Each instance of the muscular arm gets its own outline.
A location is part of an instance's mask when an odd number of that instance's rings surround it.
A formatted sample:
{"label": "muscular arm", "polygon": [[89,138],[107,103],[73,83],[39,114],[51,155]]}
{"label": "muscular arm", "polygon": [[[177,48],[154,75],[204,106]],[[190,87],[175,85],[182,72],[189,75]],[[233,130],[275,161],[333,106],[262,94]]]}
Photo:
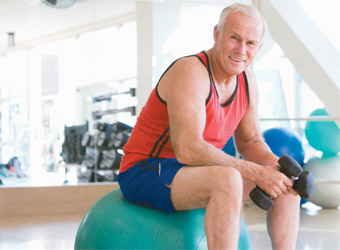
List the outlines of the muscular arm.
{"label": "muscular arm", "polygon": [[240,123],[234,135],[235,139],[235,143],[239,153],[241,154],[244,159],[255,162],[262,165],[277,165],[278,160],[277,156],[273,154],[268,146],[264,141],[259,127],[258,110],[259,97],[258,96],[258,89],[257,85],[256,80],[253,74],[247,70],[246,73],[248,80],[249,88],[250,104],[246,114]]}
{"label": "muscular arm", "polygon": [[161,81],[159,85],[159,92],[161,96],[163,95],[167,105],[169,118],[171,142],[175,153],[179,161],[189,166],[216,165],[214,158],[224,157],[223,154],[219,156],[219,150],[203,140],[203,132],[205,125],[206,114],[205,113],[205,101],[208,96],[210,87],[209,84],[209,77],[207,72],[203,65],[195,58],[184,58],[177,62]]}
{"label": "muscular arm", "polygon": [[[246,71],[250,93],[250,104],[246,113],[234,134],[236,147],[244,159],[259,164],[263,167],[260,172],[253,172],[256,180],[256,184],[263,188],[268,193],[270,188],[275,189],[275,185],[281,185],[280,182],[281,182],[290,187],[292,186],[292,181],[287,178],[277,171],[279,167],[278,162],[278,157],[272,153],[272,151],[264,141],[259,127],[258,110],[259,97],[258,96],[258,89],[255,77],[250,71]],[[288,191],[296,196],[296,193],[293,189],[289,188]]]}
{"label": "muscular arm", "polygon": [[[254,182],[260,185],[264,190],[269,192],[272,186],[282,185],[284,177],[276,169],[275,172],[279,173],[278,184],[273,181],[269,183],[262,180],[263,177],[264,167],[249,160],[254,160],[256,163],[256,157],[252,150],[256,147],[255,143],[261,145],[261,152],[268,154],[268,164],[277,164],[277,158],[272,155],[270,151],[260,139],[260,132],[256,131],[255,136],[252,135],[254,127],[258,129],[258,124],[254,121],[257,117],[256,106],[250,107],[240,125],[236,138],[238,149],[241,150],[247,160],[239,159],[228,155],[219,149],[203,140],[203,133],[205,125],[205,101],[208,96],[210,86],[208,73],[202,64],[195,58],[183,58],[175,63],[163,77],[159,83],[158,88],[159,95],[166,101],[168,110],[170,129],[170,137],[173,148],[177,158],[181,162],[189,166],[226,166],[236,168],[241,174],[243,178]],[[288,178],[284,181],[289,182]]]}
{"label": "muscular arm", "polygon": [[247,164],[238,159],[231,157],[207,142],[203,138],[203,134],[206,116],[205,111],[205,101],[209,94],[210,86],[209,77],[207,71],[202,64],[195,58],[184,58],[175,63],[173,66],[162,79],[159,84],[158,89],[160,96],[166,101],[169,118],[171,142],[175,153],[179,161],[189,166],[230,165],[239,165],[239,170],[241,173],[243,165]]}

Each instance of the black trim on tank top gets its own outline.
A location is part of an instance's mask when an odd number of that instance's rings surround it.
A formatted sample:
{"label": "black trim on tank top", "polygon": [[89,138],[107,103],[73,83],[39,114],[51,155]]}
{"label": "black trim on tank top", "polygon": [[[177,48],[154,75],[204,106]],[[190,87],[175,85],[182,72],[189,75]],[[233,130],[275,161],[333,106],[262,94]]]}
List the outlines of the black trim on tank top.
{"label": "black trim on tank top", "polygon": [[155,156],[157,158],[158,158],[164,146],[170,138],[169,134],[164,140],[160,146]]}
{"label": "black trim on tank top", "polygon": [[241,72],[243,73],[245,84],[246,91],[247,97],[248,105],[249,107],[250,101],[249,90],[248,81],[245,71]]}
{"label": "black trim on tank top", "polygon": [[[167,127],[160,137],[158,139],[154,145],[154,146],[149,155],[150,158],[157,157],[161,151],[167,141],[168,141],[169,137],[170,136],[164,137],[166,136],[167,132],[169,131],[169,127]],[[165,137],[165,140],[163,142],[160,146],[156,154],[156,156],[153,156],[153,155],[157,148],[159,144],[163,139]]]}
{"label": "black trim on tank top", "polygon": [[206,100],[205,104],[207,105],[212,95],[212,89],[211,85],[215,86],[212,75],[210,68],[209,62],[209,58],[205,51],[204,50],[200,52],[205,56],[207,61],[207,66],[202,60],[202,63],[206,66],[208,73],[210,81],[209,90],[209,94]]}
{"label": "black trim on tank top", "polygon": [[199,59],[199,60],[207,69],[207,65],[206,67],[205,63],[201,57],[197,55],[191,55]]}
{"label": "black trim on tank top", "polygon": [[[211,79],[210,79],[212,84],[213,84],[215,91],[216,94],[219,99],[219,95],[214,81],[212,75],[210,67],[209,60],[208,56],[205,51],[202,51],[202,52],[206,57],[208,66],[207,64],[207,66],[209,75]],[[237,75],[236,82],[237,80],[236,85],[232,96],[226,103],[220,104],[221,107],[225,107],[232,103],[236,95],[238,88],[238,77]],[[208,99],[206,103],[209,101]],[[209,98],[210,100],[210,95]]]}
{"label": "black trim on tank top", "polygon": [[160,96],[158,92],[158,84],[157,84],[155,92],[156,92],[156,95],[160,102],[164,104],[164,105],[168,105],[167,104]]}
{"label": "black trim on tank top", "polygon": [[158,86],[160,81],[168,70],[173,66],[175,62],[176,62],[181,58],[176,59],[178,60],[173,61],[170,65],[163,73],[157,83],[156,88],[156,95],[157,97],[163,104],[167,105],[167,104],[160,96],[158,92]]}
{"label": "black trim on tank top", "polygon": [[[189,56],[184,56],[177,59],[171,63],[168,67],[163,73],[159,79],[156,85],[156,95],[159,100],[164,104],[167,105],[167,104],[160,96],[158,92],[158,86],[160,81],[168,70],[179,60],[183,58],[191,57],[192,56],[197,56],[195,55],[187,55]],[[204,63],[201,58],[198,58],[202,61],[203,65]]]}
{"label": "black trim on tank top", "polygon": [[237,75],[236,82],[237,80],[236,84],[233,94],[229,100],[225,103],[224,104],[220,104],[221,107],[225,107],[231,104],[235,98],[236,94],[238,90],[239,82],[238,77]]}

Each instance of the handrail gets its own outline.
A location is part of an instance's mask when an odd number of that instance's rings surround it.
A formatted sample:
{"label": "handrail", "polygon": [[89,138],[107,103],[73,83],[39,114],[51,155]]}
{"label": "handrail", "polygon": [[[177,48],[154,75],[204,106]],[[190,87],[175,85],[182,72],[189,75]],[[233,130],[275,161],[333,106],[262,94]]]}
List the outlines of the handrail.
{"label": "handrail", "polygon": [[289,117],[271,118],[260,118],[260,121],[340,121],[340,117],[336,117],[322,116],[313,116],[311,117]]}

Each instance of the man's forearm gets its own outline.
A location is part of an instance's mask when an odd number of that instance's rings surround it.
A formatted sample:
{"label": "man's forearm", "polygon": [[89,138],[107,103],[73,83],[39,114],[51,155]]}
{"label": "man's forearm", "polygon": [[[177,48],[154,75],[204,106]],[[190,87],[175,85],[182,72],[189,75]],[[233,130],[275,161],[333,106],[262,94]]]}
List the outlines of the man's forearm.
{"label": "man's forearm", "polygon": [[232,167],[236,169],[241,173],[242,177],[248,180],[253,181],[255,180],[255,176],[257,164],[248,160],[241,159],[231,156],[227,154],[221,150],[208,143],[204,142],[195,142],[186,150],[182,148],[181,153],[176,154],[176,156],[180,162],[189,166],[225,166]]}
{"label": "man's forearm", "polygon": [[260,142],[260,140],[253,143],[247,147],[244,151],[240,153],[245,160],[251,161],[261,165],[276,165],[278,161],[278,157],[274,154],[272,152],[268,146],[265,142],[261,140]]}

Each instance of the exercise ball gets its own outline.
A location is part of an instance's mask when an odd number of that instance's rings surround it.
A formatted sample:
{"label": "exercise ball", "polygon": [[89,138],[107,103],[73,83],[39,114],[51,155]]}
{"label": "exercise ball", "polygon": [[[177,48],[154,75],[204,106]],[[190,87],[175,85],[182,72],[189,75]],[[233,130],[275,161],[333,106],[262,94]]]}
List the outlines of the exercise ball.
{"label": "exercise ball", "polygon": [[234,143],[233,136],[227,141],[227,142],[223,148],[222,151],[232,156],[236,156],[236,151]]}
{"label": "exercise ball", "polygon": [[318,158],[316,157],[312,158],[305,164],[304,169],[309,170],[312,174],[315,180],[314,189],[313,193],[308,200],[316,205],[320,206],[324,208],[335,208],[340,206],[340,156],[333,156],[331,157],[326,157]]}
{"label": "exercise ball", "polygon": [[[166,213],[153,209],[136,205],[125,200],[122,195],[120,190],[118,189],[108,193],[99,199],[88,211],[84,217],[78,229],[75,241],[75,249],[207,249],[207,245],[206,236],[204,232],[204,221],[205,209],[199,209],[181,212],[171,213]],[[241,219],[241,229],[238,249],[251,249],[251,243],[249,233],[244,222]]]}
{"label": "exercise ball", "polygon": [[292,131],[286,128],[276,127],[278,128],[273,128],[266,130],[263,134],[264,139],[274,154],[280,157],[283,155],[288,155],[293,158],[302,166],[304,162],[305,155],[302,143],[298,135]]}
{"label": "exercise ball", "polygon": [[[340,150],[340,129],[334,121],[307,121],[305,128],[305,134],[309,144],[315,149],[323,152],[323,156],[329,156],[336,155]],[[308,117],[319,116],[323,116],[327,117],[329,115],[325,109],[315,109]]]}

